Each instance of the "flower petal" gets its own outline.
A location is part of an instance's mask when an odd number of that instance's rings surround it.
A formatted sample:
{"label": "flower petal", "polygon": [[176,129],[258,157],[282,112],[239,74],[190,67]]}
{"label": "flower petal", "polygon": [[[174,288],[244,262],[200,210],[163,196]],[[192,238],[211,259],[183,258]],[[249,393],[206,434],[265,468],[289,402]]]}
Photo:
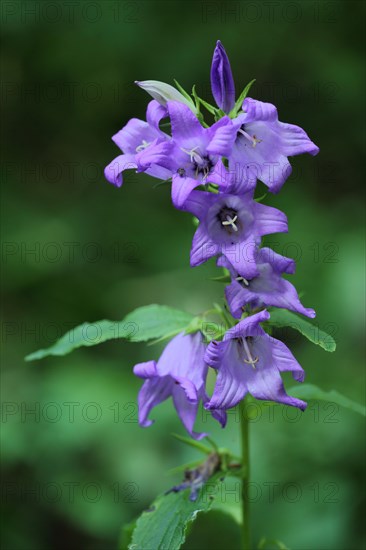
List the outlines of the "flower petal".
{"label": "flower petal", "polygon": [[159,124],[162,119],[168,116],[168,112],[165,106],[161,105],[158,101],[154,100],[149,102],[146,113],[146,119],[149,125],[153,126],[156,130],[160,131]]}
{"label": "flower petal", "polygon": [[117,146],[125,153],[136,154],[139,146],[143,145],[143,142],[151,143],[158,138],[158,134],[156,130],[146,122],[136,118],[132,118],[127,124],[112,137],[112,139]]}
{"label": "flower petal", "polygon": [[267,321],[270,317],[270,314],[265,310],[263,310],[242,320],[238,324],[227,331],[224,337],[224,341],[232,339],[236,339],[242,337],[256,337],[260,338],[266,335],[265,331],[260,327],[259,323]]}
{"label": "flower petal", "polygon": [[227,259],[237,273],[242,277],[250,279],[258,275],[258,270],[256,264],[256,258],[258,242],[250,238],[243,241],[230,244],[226,244],[221,245],[220,251]]}
{"label": "flower petal", "polygon": [[197,440],[201,439],[207,435],[206,433],[198,433],[193,431],[194,424],[196,419],[198,408],[198,401],[192,402],[188,401],[186,395],[185,391],[179,386],[175,386],[173,390],[173,399],[174,405],[181,420],[187,431],[193,438]]}
{"label": "flower petal", "polygon": [[294,260],[290,258],[285,257],[277,253],[268,247],[264,247],[259,250],[257,261],[264,263],[268,262],[277,273],[281,273],[294,274],[296,269],[296,264]]}
{"label": "flower petal", "polygon": [[140,172],[141,171],[145,171],[153,165],[157,165],[164,168],[174,170],[175,168],[175,164],[171,154],[173,148],[173,144],[169,141],[164,140],[160,139],[156,139],[151,145],[147,147],[136,155],[136,161]]}
{"label": "flower petal", "polygon": [[201,182],[192,178],[178,175],[180,174],[174,174],[172,180],[172,199],[173,205],[177,208],[182,208],[185,202],[191,193],[197,186],[201,185]]}
{"label": "flower petal", "polygon": [[156,363],[155,361],[149,361],[147,362],[139,363],[134,366],[133,371],[134,374],[139,377],[145,379],[157,376],[157,372]]}
{"label": "flower petal", "polygon": [[148,427],[154,422],[148,418],[150,412],[154,407],[167,399],[171,395],[173,382],[169,377],[153,377],[146,380],[142,386],[138,395],[139,417],[139,424],[143,427]]}
{"label": "flower petal", "polygon": [[294,379],[299,382],[303,382],[305,377],[305,373],[301,366],[297,361],[291,352],[285,344],[279,340],[272,337],[271,338],[272,354],[274,363],[275,363],[277,369],[281,372],[285,372],[287,371],[292,372]]}
{"label": "flower petal", "polygon": [[124,170],[133,169],[137,169],[137,164],[135,159],[135,155],[129,154],[125,154],[117,157],[105,168],[104,173],[106,180],[115,186],[120,187],[123,182],[122,174]]}
{"label": "flower petal", "polygon": [[235,127],[229,117],[223,117],[212,126],[206,130],[209,139],[209,143],[206,149],[208,154],[214,155],[218,155],[222,157],[229,157],[236,139],[237,132]]}
{"label": "flower petal", "polygon": [[[206,359],[209,364],[216,365],[214,368],[218,368],[218,372],[214,392],[209,402],[204,407],[210,410],[215,409],[226,409],[234,407],[243,399],[248,391],[245,376],[245,370],[239,355],[237,342],[233,339],[232,341],[220,342],[215,346],[212,341],[209,345],[206,354]],[[214,359],[216,354],[218,360]]]}
{"label": "flower petal", "polygon": [[190,256],[190,263],[191,267],[197,266],[203,263],[220,252],[220,248],[218,244],[211,240],[204,226],[200,224],[195,233],[193,239],[191,251]]}
{"label": "flower petal", "polygon": [[191,142],[194,138],[204,137],[204,129],[197,118],[188,106],[185,105],[176,101],[168,101],[167,106],[171,122],[172,134],[175,141],[182,141]]}
{"label": "flower petal", "polygon": [[253,206],[255,212],[256,228],[257,234],[261,236],[279,232],[288,232],[288,227],[287,218],[285,214],[279,210],[275,208],[255,202]]}
{"label": "flower petal", "polygon": [[306,408],[307,404],[301,400],[287,395],[282,382],[281,376],[276,368],[261,368],[259,367],[255,369],[247,369],[247,384],[249,392],[256,398],[262,400],[268,400],[296,407],[302,410]]}

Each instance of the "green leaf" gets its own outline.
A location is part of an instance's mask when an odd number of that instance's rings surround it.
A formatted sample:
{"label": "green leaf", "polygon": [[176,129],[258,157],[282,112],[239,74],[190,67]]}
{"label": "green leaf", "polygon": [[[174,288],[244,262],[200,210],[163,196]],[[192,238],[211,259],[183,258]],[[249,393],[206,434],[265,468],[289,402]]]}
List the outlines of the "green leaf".
{"label": "green leaf", "polygon": [[230,119],[231,118],[235,118],[242,107],[242,104],[244,100],[247,96],[250,90],[250,89],[256,80],[257,79],[254,79],[249,82],[241,93],[238,99],[235,104],[234,108],[232,110],[229,114]]}
{"label": "green leaf", "polygon": [[122,550],[129,550],[133,532],[136,526],[136,521],[132,521],[132,522],[127,524],[123,526],[120,536],[119,549]]}
{"label": "green leaf", "polygon": [[226,274],[221,276],[215,277],[211,277],[210,280],[216,282],[229,283],[231,282],[231,276]]}
{"label": "green leaf", "polygon": [[155,549],[153,550],[179,549],[185,540],[188,526],[194,521],[199,513],[209,511],[216,497],[219,493],[218,489],[222,479],[222,472],[214,475],[210,479],[202,488],[196,501],[193,502],[189,500],[189,490],[182,491],[159,496],[152,504],[148,511],[144,511],[136,523],[136,527],[133,533],[132,541],[130,548],[134,550],[138,550]]}
{"label": "green leaf", "polygon": [[184,97],[191,102],[192,102],[192,99],[188,93],[179,83],[175,78],[174,81],[174,82],[176,86],[181,93]]}
{"label": "green leaf", "polygon": [[193,95],[195,105],[198,113],[200,113],[200,103],[199,98],[196,91],[196,85],[193,85],[192,90],[192,97]]}
{"label": "green leaf", "polygon": [[293,396],[304,400],[316,400],[334,403],[359,414],[366,416],[366,407],[346,397],[334,390],[324,391],[316,386],[311,384],[302,384],[289,389],[288,393]]}
{"label": "green leaf", "polygon": [[50,355],[63,356],[80,347],[96,345],[112,339],[125,339],[132,342],[138,342],[161,338],[168,334],[173,336],[187,329],[195,316],[167,306],[153,305],[138,308],[130,313],[121,322],[104,320],[93,323],[84,323],[69,331],[50,347],[32,353],[25,358],[28,361],[44,358]]}
{"label": "green leaf", "polygon": [[201,98],[197,96],[197,97],[199,101],[212,115],[216,115],[218,110],[213,106],[211,105],[207,102]]}
{"label": "green leaf", "polygon": [[310,341],[320,346],[325,350],[329,352],[334,352],[336,348],[336,343],[331,335],[327,334],[326,332],[319,329],[319,327],[311,323],[307,320],[294,313],[284,309],[280,309],[276,310],[270,310],[271,317],[268,322],[269,326],[280,327],[290,327],[304,335]]}

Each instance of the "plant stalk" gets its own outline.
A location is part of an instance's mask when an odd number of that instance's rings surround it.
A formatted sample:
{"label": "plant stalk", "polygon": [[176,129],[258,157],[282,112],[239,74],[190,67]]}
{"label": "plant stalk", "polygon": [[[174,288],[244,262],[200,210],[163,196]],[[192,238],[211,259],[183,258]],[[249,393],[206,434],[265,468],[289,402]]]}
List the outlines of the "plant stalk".
{"label": "plant stalk", "polygon": [[240,402],[239,407],[240,430],[241,436],[242,469],[241,499],[242,509],[242,550],[251,550],[250,541],[250,523],[249,504],[248,491],[250,470],[249,465],[250,460],[249,453],[249,429],[248,414],[246,405],[247,399],[245,398]]}

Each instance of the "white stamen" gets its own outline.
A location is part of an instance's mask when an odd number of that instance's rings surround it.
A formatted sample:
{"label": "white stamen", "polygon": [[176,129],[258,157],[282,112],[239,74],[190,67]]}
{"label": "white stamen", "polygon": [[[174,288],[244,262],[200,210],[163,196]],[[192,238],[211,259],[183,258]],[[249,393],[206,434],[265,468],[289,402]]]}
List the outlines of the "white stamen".
{"label": "white stamen", "polygon": [[235,223],[238,217],[236,214],[232,219],[230,215],[228,215],[226,216],[226,221],[223,221],[221,222],[223,226],[231,226],[234,231],[237,232],[238,230],[238,228]]}
{"label": "white stamen", "polygon": [[145,139],[144,141],[143,139],[142,144],[140,144],[136,149],[136,151],[137,153],[142,151],[150,145],[150,142],[147,142]]}
{"label": "white stamen", "polygon": [[247,342],[245,337],[244,339],[243,337],[243,342],[244,348],[248,358],[248,360],[244,358],[244,362],[251,365],[254,369],[256,368],[255,365],[258,361],[259,359],[259,357],[255,357],[255,359],[253,359]]}
{"label": "white stamen", "polygon": [[201,165],[205,162],[204,161],[200,154],[195,152],[197,151],[195,150],[199,149],[199,146],[197,146],[189,150],[182,148],[180,149],[184,152],[190,156],[190,160],[192,163],[194,162],[199,165]]}
{"label": "white stamen", "polygon": [[240,276],[238,276],[235,280],[239,282],[243,282],[246,286],[249,286],[249,281],[246,279]]}
{"label": "white stamen", "polygon": [[242,129],[238,129],[240,130],[238,132],[240,133],[247,139],[252,143],[253,148],[258,144],[256,143],[260,143],[262,140],[256,137],[255,135],[251,136],[246,132]]}

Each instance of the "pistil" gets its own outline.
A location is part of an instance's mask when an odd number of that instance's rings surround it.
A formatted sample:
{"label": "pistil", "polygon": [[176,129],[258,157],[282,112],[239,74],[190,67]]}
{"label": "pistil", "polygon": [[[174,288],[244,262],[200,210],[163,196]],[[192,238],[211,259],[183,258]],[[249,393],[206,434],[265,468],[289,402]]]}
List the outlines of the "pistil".
{"label": "pistil", "polygon": [[141,144],[136,148],[136,152],[138,153],[142,151],[147,148],[150,144],[150,142],[147,142],[145,139],[144,141],[143,139],[142,144]]}
{"label": "pistil", "polygon": [[258,356],[253,359],[246,338],[243,338],[243,345],[248,359],[245,359],[244,357],[244,362],[251,365],[255,370],[255,364],[258,362],[259,358]]}
{"label": "pistil", "polygon": [[251,136],[243,129],[241,128],[237,131],[240,133],[248,140],[252,143],[253,148],[256,147],[257,143],[260,143],[262,140],[256,137],[255,135]]}

